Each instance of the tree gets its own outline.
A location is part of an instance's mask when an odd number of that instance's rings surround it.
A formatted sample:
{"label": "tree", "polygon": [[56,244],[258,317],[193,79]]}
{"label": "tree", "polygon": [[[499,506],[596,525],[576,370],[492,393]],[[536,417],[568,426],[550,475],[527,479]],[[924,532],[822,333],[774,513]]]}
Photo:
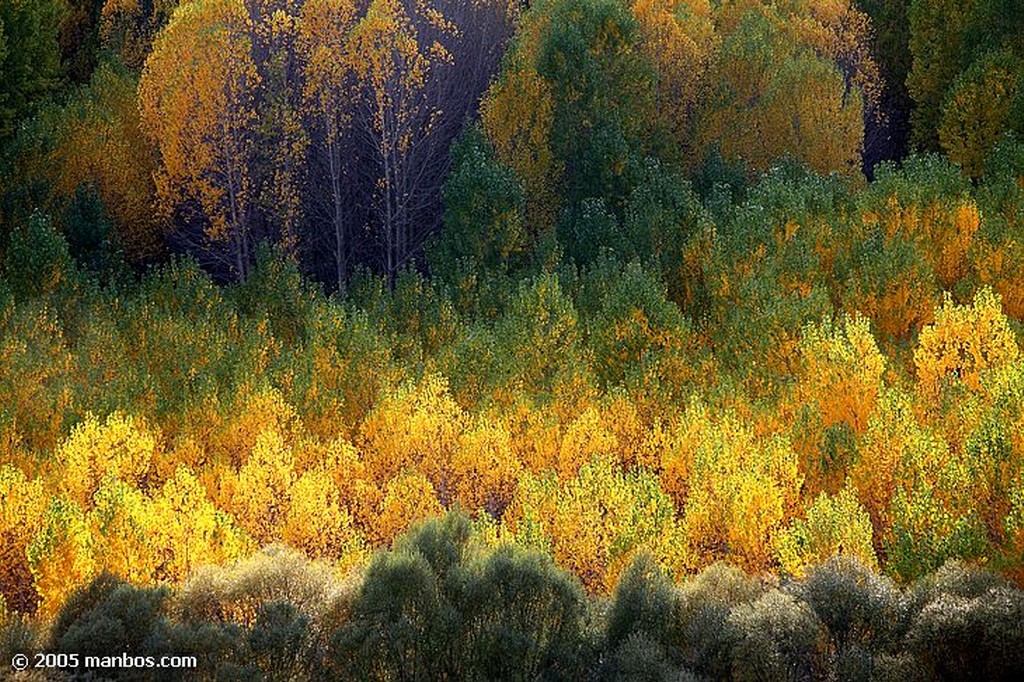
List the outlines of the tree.
{"label": "tree", "polygon": [[39,596],[36,591],[26,551],[42,524],[49,501],[42,480],[37,478],[30,479],[20,470],[9,464],[2,464],[0,468],[0,578],[0,597],[7,608],[23,613],[31,613],[37,608]]}
{"label": "tree", "polygon": [[494,272],[515,264],[530,246],[525,223],[526,198],[522,183],[511,168],[497,160],[493,147],[478,124],[467,126],[452,148],[452,166],[443,190],[444,216],[443,229],[430,250],[429,259],[432,274],[454,285],[462,284],[461,278],[474,275],[492,277]]}
{"label": "tree", "polygon": [[907,80],[907,88],[915,103],[911,116],[913,144],[928,151],[939,149],[938,129],[941,118],[941,107],[948,88],[963,67],[965,49],[963,31],[978,0],[912,0],[909,11],[910,45],[913,61]]}
{"label": "tree", "polygon": [[227,253],[211,252],[225,261],[235,276],[244,279],[249,271],[255,237],[256,184],[252,167],[256,144],[256,91],[261,81],[252,56],[251,19],[242,0],[201,0],[181,6],[155,41],[140,82],[139,97],[144,129],[160,150],[161,167],[157,179],[157,192],[164,213],[173,214],[193,201],[203,225],[203,233],[212,246],[226,245]]}
{"label": "tree", "polygon": [[671,130],[684,154],[694,154],[694,124],[702,98],[706,97],[711,87],[712,63],[721,45],[721,38],[716,29],[712,4],[707,0],[635,0],[632,4],[632,11],[638,21],[640,49],[655,66],[657,73],[657,112],[664,120],[666,129]]}
{"label": "tree", "polygon": [[671,545],[676,542],[674,510],[671,499],[662,491],[657,478],[647,471],[625,472],[609,457],[598,455],[582,466],[576,474],[561,481],[550,471],[537,476],[527,474],[520,480],[516,497],[506,514],[503,523],[521,544],[550,552],[558,564],[578,576],[589,590],[607,594],[612,591],[622,571],[628,567],[637,553],[645,551],[668,561]]}
{"label": "tree", "polygon": [[351,153],[351,129],[355,95],[355,67],[348,40],[356,19],[356,5],[350,0],[309,0],[303,5],[299,29],[298,45],[305,78],[303,97],[307,115],[312,125],[310,131],[314,152],[327,172],[328,200],[327,217],[333,233],[334,279],[339,290],[343,290],[347,281],[351,254],[352,210],[345,204],[353,200],[351,185],[353,181],[351,165],[346,162],[346,156]]}
{"label": "tree", "polygon": [[807,41],[794,40],[785,23],[775,17],[751,10],[741,16],[732,31],[725,35],[716,61],[715,88],[697,125],[699,144],[705,150],[719,144],[726,159],[742,158],[753,170],[765,170],[780,156],[789,155],[801,160],[820,173],[835,171],[846,174],[858,173],[863,139],[864,86],[858,83],[856,72],[847,77],[832,60],[819,55]]}
{"label": "tree", "polygon": [[141,68],[152,48],[154,40],[163,27],[168,24],[176,8],[181,4],[183,0],[103,0],[99,22],[99,36],[102,47],[116,52],[127,66]]}
{"label": "tree", "polygon": [[82,510],[74,503],[62,497],[52,497],[43,517],[39,530],[25,551],[35,582],[35,588],[40,597],[39,614],[45,617],[52,617],[77,587],[92,578],[96,573],[95,557],[92,551],[89,532]]}
{"label": "tree", "polygon": [[94,495],[107,478],[116,478],[136,488],[145,481],[150,473],[156,441],[154,435],[134,419],[116,413],[111,415],[101,424],[96,418],[91,416],[78,425],[57,451],[57,456],[62,464],[61,488],[66,497],[87,512],[92,506]]}
{"label": "tree", "polygon": [[[384,249],[383,266],[389,282],[393,286],[398,271],[404,267],[425,236],[417,220],[418,214],[423,208],[422,186],[416,181],[421,173],[430,172],[430,168],[418,164],[438,163],[440,159],[430,159],[429,141],[438,131],[437,124],[442,111],[425,97],[429,72],[435,65],[453,59],[441,42],[420,46],[420,32],[400,0],[373,0],[366,13],[353,30],[350,37],[355,73],[365,89],[361,102],[362,112],[358,120],[376,181],[369,200],[372,214],[376,221],[375,229]],[[434,9],[434,20],[445,28],[448,21]]]}
{"label": "tree", "polygon": [[990,289],[984,288],[978,292],[970,306],[961,306],[954,303],[948,294],[935,316],[935,322],[922,330],[914,357],[919,385],[924,392],[934,395],[950,380],[963,382],[971,390],[980,391],[980,376],[983,371],[1013,363],[1019,356],[1020,352],[1017,340],[1002,309],[1000,300]]}
{"label": "tree", "polygon": [[67,8],[63,0],[13,0],[0,5],[0,141],[4,141],[12,135],[18,122],[32,114],[44,97],[58,85],[61,75],[60,55],[58,41],[60,25]]}
{"label": "tree", "polygon": [[822,493],[807,507],[806,519],[797,519],[787,528],[780,531],[773,540],[782,570],[799,578],[807,571],[821,564],[834,555],[842,555],[854,558],[869,569],[877,571],[877,561],[872,541],[873,531],[870,517],[857,500],[855,492],[847,486],[836,495],[832,496]]}
{"label": "tree", "polygon": [[886,365],[885,358],[879,351],[871,334],[867,319],[858,315],[844,318],[840,324],[833,325],[826,320],[820,325],[810,325],[805,328],[800,343],[800,350],[804,365],[801,375],[801,388],[806,400],[815,402],[821,412],[825,428],[843,422],[860,434],[866,429],[868,417],[872,413]]}
{"label": "tree", "polygon": [[540,40],[534,58],[539,75],[546,79],[554,96],[553,119],[550,142],[553,151],[565,166],[565,205],[573,210],[578,202],[590,196],[603,200],[615,216],[621,216],[625,199],[631,186],[635,164],[646,154],[648,148],[660,144],[654,126],[654,70],[637,48],[638,30],[636,19],[618,2],[607,0],[563,0],[551,4],[547,16],[541,15]]}
{"label": "tree", "polygon": [[[531,235],[543,234],[560,221],[569,225],[588,209],[580,202],[604,202],[613,216],[621,217],[635,168],[651,147],[658,147],[663,139],[655,133],[654,68],[639,51],[637,23],[626,7],[614,0],[553,0],[535,4],[523,17],[500,80],[493,85],[482,107],[484,126],[500,160],[515,169],[532,201],[527,214]],[[570,214],[560,218],[560,210],[569,208]]]}
{"label": "tree", "polygon": [[1008,50],[994,52],[977,60],[953,81],[945,97],[938,126],[939,143],[952,161],[960,165],[969,176],[977,177],[982,174],[986,160],[1005,133],[1014,129],[1019,134],[1024,132],[1024,119],[1012,120],[1013,107],[1021,107],[1024,100],[1024,64]]}
{"label": "tree", "polygon": [[152,202],[156,189],[153,179],[157,161],[155,150],[141,130],[137,97],[137,78],[119,63],[105,62],[94,71],[89,85],[78,92],[62,112],[57,133],[56,147],[50,155],[55,193],[69,200],[82,191],[94,190],[114,224],[116,245],[135,263],[157,256],[161,249],[166,225],[153,213]]}
{"label": "tree", "polygon": [[157,580],[182,580],[197,566],[213,563],[224,563],[237,559],[250,551],[250,541],[234,524],[230,516],[214,507],[196,475],[187,466],[179,466],[160,488],[153,492],[148,519],[151,524],[147,537],[157,558],[156,570],[153,577]]}

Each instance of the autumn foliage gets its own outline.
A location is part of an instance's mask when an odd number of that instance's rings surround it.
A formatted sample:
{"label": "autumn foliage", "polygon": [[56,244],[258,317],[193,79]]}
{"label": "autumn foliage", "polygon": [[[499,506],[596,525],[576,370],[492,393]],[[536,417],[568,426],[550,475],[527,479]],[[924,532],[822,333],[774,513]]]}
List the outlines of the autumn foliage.
{"label": "autumn foliage", "polygon": [[[991,1],[915,0],[886,9],[905,18],[905,42],[874,32],[875,3],[847,1],[559,0],[372,0],[111,0],[61,16],[51,4],[0,9],[0,646],[45,626],[54,651],[113,636],[104,624],[135,617],[140,646],[198,651],[216,678],[321,679],[582,679],[688,679],[857,678],[856,670],[957,678],[957,664],[979,660],[996,679],[1014,660],[989,642],[951,662],[930,655],[935,641],[956,648],[975,631],[1002,632],[1022,605],[1010,582],[1024,580],[1024,228],[1023,50]],[[898,162],[869,165],[867,144],[888,123],[889,77],[904,58],[915,148]],[[24,67],[26,35],[50,45],[35,74]]]}

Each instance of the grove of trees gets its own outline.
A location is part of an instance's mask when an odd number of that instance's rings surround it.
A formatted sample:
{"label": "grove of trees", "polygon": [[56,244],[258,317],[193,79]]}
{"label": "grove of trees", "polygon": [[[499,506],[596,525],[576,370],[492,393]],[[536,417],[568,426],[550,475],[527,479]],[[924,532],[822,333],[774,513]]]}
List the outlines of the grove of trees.
{"label": "grove of trees", "polygon": [[0,667],[18,650],[195,652],[201,679],[1017,679],[1024,565],[1024,8],[1018,0],[533,0],[0,0]]}

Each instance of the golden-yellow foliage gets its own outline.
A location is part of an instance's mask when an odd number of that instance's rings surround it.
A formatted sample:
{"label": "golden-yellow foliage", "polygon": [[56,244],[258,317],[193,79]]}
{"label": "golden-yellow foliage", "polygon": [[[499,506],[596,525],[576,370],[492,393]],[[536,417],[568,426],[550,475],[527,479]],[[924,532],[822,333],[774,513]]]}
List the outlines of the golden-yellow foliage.
{"label": "golden-yellow foliage", "polygon": [[382,485],[409,467],[417,467],[426,474],[436,489],[448,489],[451,459],[466,421],[466,415],[450,395],[447,379],[436,375],[428,375],[418,384],[407,384],[384,396],[360,426],[358,441],[364,464],[373,480]]}
{"label": "golden-yellow foliage", "polygon": [[549,141],[554,118],[554,105],[550,87],[531,65],[521,64],[516,68],[508,69],[502,79],[493,83],[481,106],[482,123],[499,159],[513,169],[522,180],[527,194],[534,199],[530,202],[528,219],[535,234],[554,227],[559,203],[555,190],[561,178],[562,169],[551,148]]}
{"label": "golden-yellow foliage", "polygon": [[253,61],[249,14],[242,0],[195,0],[178,7],[166,28],[157,36],[143,70],[139,88],[139,102],[144,130],[159,148],[161,165],[157,178],[157,193],[163,210],[168,215],[189,198],[199,203],[207,221],[206,234],[215,241],[230,242],[240,276],[245,274],[251,208],[255,201],[249,165],[254,148],[253,133],[256,127],[255,91],[260,79]]}
{"label": "golden-yellow foliage", "polygon": [[929,395],[935,395],[946,381],[960,381],[973,391],[980,391],[980,373],[1011,363],[1017,359],[1020,353],[1016,338],[1002,310],[1000,298],[988,288],[983,288],[976,295],[970,306],[957,305],[948,294],[935,316],[935,322],[922,330],[914,356],[914,362],[920,389]]}
{"label": "golden-yellow foliage", "polygon": [[[687,473],[689,488],[683,508],[682,529],[689,545],[695,549],[703,562],[727,558],[754,570],[766,570],[774,561],[770,540],[782,523],[794,513],[803,484],[797,455],[787,440],[779,436],[758,439],[750,428],[729,415],[698,427],[692,437],[698,440]],[[691,408],[700,421],[700,408]]]}
{"label": "golden-yellow foliage", "polygon": [[834,325],[827,321],[805,327],[800,343],[800,350],[803,366],[800,376],[800,393],[803,400],[816,406],[823,418],[824,428],[843,422],[859,434],[865,430],[881,385],[886,363],[872,336],[868,319],[857,314]]}
{"label": "golden-yellow foliage", "polygon": [[640,34],[640,48],[658,70],[658,113],[664,118],[667,127],[686,150],[691,146],[692,125],[701,96],[706,94],[712,59],[721,41],[715,30],[710,3],[706,0],[634,0],[632,10],[639,24]]}
{"label": "golden-yellow foliage", "polygon": [[237,399],[236,406],[228,414],[220,427],[210,435],[207,447],[216,455],[237,466],[243,465],[254,448],[260,434],[269,430],[276,431],[286,444],[294,442],[302,432],[302,424],[293,406],[288,403],[276,388],[262,388],[250,393],[246,391]]}
{"label": "golden-yellow foliage", "polygon": [[186,467],[179,467],[171,478],[154,494],[150,511],[152,524],[148,540],[158,558],[154,579],[161,580],[181,581],[197,566],[208,564],[223,564],[245,555],[251,550],[252,542],[234,524],[230,516],[216,509],[196,475]]}
{"label": "golden-yellow foliage", "polygon": [[333,559],[346,566],[352,565],[364,558],[365,544],[356,529],[351,515],[342,503],[338,490],[327,471],[320,469],[314,469],[302,473],[289,490],[289,505],[281,525],[280,538],[289,545],[301,549],[311,557]]}
{"label": "golden-yellow foliage", "polygon": [[45,619],[52,618],[74,590],[91,579],[98,572],[94,558],[90,533],[81,509],[73,502],[61,497],[53,497],[44,514],[42,524],[26,551],[36,590],[40,599],[37,613]]}
{"label": "golden-yellow foliage", "polygon": [[607,594],[613,590],[619,575],[639,551],[647,551],[670,562],[671,548],[666,545],[676,539],[674,512],[670,499],[661,490],[655,477],[648,472],[626,473],[608,456],[597,456],[581,468],[575,477],[562,481],[551,473],[539,476],[528,474],[521,479],[515,500],[505,515],[505,525],[520,542],[550,551],[558,564],[579,576],[588,589]]}
{"label": "golden-yellow foliage", "polygon": [[606,455],[614,453],[618,445],[615,435],[606,426],[597,408],[590,407],[578,416],[569,426],[561,442],[555,469],[563,480],[574,477],[579,469],[595,455],[599,454]]}
{"label": "golden-yellow foliage", "polygon": [[482,418],[475,426],[462,434],[452,459],[455,499],[462,508],[472,512],[483,510],[496,517],[501,515],[514,496],[523,468],[514,453],[511,434],[502,424]]}
{"label": "golden-yellow foliage", "polygon": [[378,546],[387,546],[401,533],[415,523],[441,514],[443,510],[433,486],[425,475],[415,470],[407,470],[387,482],[371,530]]}
{"label": "golden-yellow foliage", "polygon": [[888,239],[900,235],[919,246],[926,255],[940,283],[950,288],[969,273],[969,251],[981,223],[980,215],[976,204],[971,198],[964,198],[954,201],[935,201],[923,205],[914,201],[901,201],[898,195],[893,194],[886,202],[884,210],[880,214],[872,213],[866,216],[866,224],[879,224]]}
{"label": "golden-yellow foliage", "polygon": [[252,452],[246,462],[239,470],[233,489],[220,501],[222,506],[233,513],[241,527],[261,545],[269,543],[280,536],[281,526],[289,509],[292,489],[296,479],[293,454],[279,433],[274,430],[267,430],[257,436]]}
{"label": "golden-yellow foliage", "polygon": [[693,481],[694,461],[697,450],[708,436],[713,427],[706,407],[698,401],[689,406],[682,417],[675,425],[662,435],[663,444],[660,474],[662,488],[672,497],[678,509],[683,509]]}
{"label": "golden-yellow foliage", "polygon": [[877,558],[872,544],[873,530],[870,518],[858,501],[854,492],[847,486],[836,495],[832,496],[823,493],[807,508],[806,519],[796,519],[788,528],[781,530],[774,538],[773,542],[779,562],[783,570],[796,577],[802,577],[806,569],[822,563],[833,556],[841,554],[855,557],[866,567],[877,570]]}
{"label": "golden-yellow foliage", "polygon": [[1016,321],[1024,320],[1024,241],[1011,238],[995,244],[980,244],[977,249],[975,263],[980,281],[1000,296],[1005,313]]}
{"label": "golden-yellow foliage", "polygon": [[95,494],[93,507],[85,518],[91,535],[94,556],[98,567],[135,584],[145,584],[153,580],[157,558],[150,543],[149,534],[151,530],[150,500],[139,490],[117,479],[107,479]]}
{"label": "golden-yellow foliage", "polygon": [[141,423],[129,416],[114,413],[101,423],[95,416],[88,416],[57,449],[56,456],[60,464],[60,490],[83,510],[91,509],[93,502],[92,497],[106,477],[117,478],[134,487],[143,486],[147,483],[157,442],[156,437]]}
{"label": "golden-yellow foliage", "polygon": [[878,408],[869,420],[868,427],[862,443],[858,449],[858,456],[850,471],[850,479],[861,503],[870,515],[874,529],[875,548],[880,548],[892,524],[891,506],[898,489],[910,490],[918,481],[930,483],[937,481],[939,473],[950,460],[949,446],[937,433],[920,425],[914,412],[911,397],[898,389],[885,389],[879,397]]}
{"label": "golden-yellow foliage", "polygon": [[72,199],[84,184],[94,187],[114,225],[120,246],[131,260],[139,262],[159,256],[165,225],[151,208],[155,190],[153,175],[156,169],[156,153],[141,130],[134,77],[103,65],[94,73],[88,96],[72,102],[65,116],[65,123],[59,132],[56,146],[50,157],[54,191],[66,199]]}

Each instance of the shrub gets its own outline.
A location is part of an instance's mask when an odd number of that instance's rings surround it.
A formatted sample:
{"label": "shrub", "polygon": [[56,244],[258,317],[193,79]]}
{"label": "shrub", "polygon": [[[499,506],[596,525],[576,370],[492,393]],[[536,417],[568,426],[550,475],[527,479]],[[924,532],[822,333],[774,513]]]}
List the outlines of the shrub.
{"label": "shrub", "polygon": [[363,584],[353,603],[350,620],[334,633],[331,643],[332,663],[343,680],[415,680],[442,679],[456,674],[452,639],[461,627],[459,615],[446,598],[440,578],[426,558],[420,552],[407,550],[379,554],[366,571]]}
{"label": "shrub", "polygon": [[459,647],[466,657],[463,679],[472,680],[576,680],[582,676],[585,663],[584,611],[586,603],[581,587],[571,576],[557,567],[549,557],[506,545],[488,556],[468,580],[461,609],[467,630]]}
{"label": "shrub", "polygon": [[362,587],[353,602],[350,619],[333,634],[329,658],[336,673],[344,680],[423,680],[446,679],[475,680],[576,680],[582,675],[583,653],[584,599],[580,586],[545,557],[507,546],[486,554],[473,542],[467,517],[453,513],[423,524],[398,540],[393,551],[378,555],[366,571]]}
{"label": "shrub", "polygon": [[783,592],[771,590],[753,602],[737,606],[729,616],[729,623],[736,629],[737,638],[733,651],[732,673],[735,680],[806,680],[819,679],[826,661],[825,632],[820,622],[808,606]]}
{"label": "shrub", "polygon": [[893,650],[898,645],[901,624],[905,619],[905,611],[899,591],[889,579],[875,573],[853,557],[837,556],[811,569],[803,581],[794,585],[791,592],[808,605],[826,628],[842,665],[852,666],[856,668],[869,667],[873,652]]}
{"label": "shrub", "polygon": [[265,606],[275,603],[286,603],[307,621],[314,636],[325,636],[335,630],[345,618],[351,599],[352,585],[339,579],[330,565],[309,560],[300,552],[277,545],[270,545],[251,557],[225,567],[210,566],[201,568],[192,575],[172,601],[172,609],[176,617],[185,622],[238,623],[244,625],[254,625]]}
{"label": "shrub", "polygon": [[764,588],[755,580],[748,577],[739,568],[716,563],[681,587],[676,614],[679,629],[672,642],[680,648],[686,666],[700,675],[715,679],[725,679],[731,675],[733,648],[741,635],[735,622],[730,619],[730,613],[734,607],[754,602],[764,593]]}
{"label": "shrub", "polygon": [[267,674],[269,680],[278,680],[282,681],[299,679],[303,671],[312,659],[309,618],[303,614],[293,605],[287,602],[276,601],[260,605],[255,622],[248,636],[248,644],[260,666]]}
{"label": "shrub", "polygon": [[[103,574],[70,599],[66,607],[58,617],[52,633],[53,649],[59,653],[79,654],[79,672],[85,671],[85,656],[104,657],[121,654],[143,656],[151,653],[159,644],[155,636],[158,623],[164,616],[164,607],[169,591],[165,588],[138,588]],[[149,671],[132,668],[120,668],[116,674],[121,680],[147,679]]]}
{"label": "shrub", "polygon": [[992,588],[973,597],[948,592],[939,594],[920,611],[907,636],[907,647],[933,680],[1019,680],[1024,665],[1024,597],[1019,590],[1004,586]]}
{"label": "shrub", "polygon": [[654,642],[662,642],[669,636],[674,617],[675,597],[671,584],[661,567],[647,554],[640,554],[622,574],[617,585],[608,618],[606,638],[609,649],[617,647],[634,634],[641,633]]}
{"label": "shrub", "polygon": [[686,679],[686,673],[678,666],[678,649],[671,649],[672,636],[675,629],[675,593],[663,569],[648,554],[640,554],[620,577],[607,619],[605,642],[609,654],[604,677],[614,680],[665,680]]}
{"label": "shrub", "polygon": [[609,667],[601,677],[610,682],[696,682],[699,678],[689,671],[672,663],[668,657],[665,647],[639,631],[626,638],[611,656]]}

